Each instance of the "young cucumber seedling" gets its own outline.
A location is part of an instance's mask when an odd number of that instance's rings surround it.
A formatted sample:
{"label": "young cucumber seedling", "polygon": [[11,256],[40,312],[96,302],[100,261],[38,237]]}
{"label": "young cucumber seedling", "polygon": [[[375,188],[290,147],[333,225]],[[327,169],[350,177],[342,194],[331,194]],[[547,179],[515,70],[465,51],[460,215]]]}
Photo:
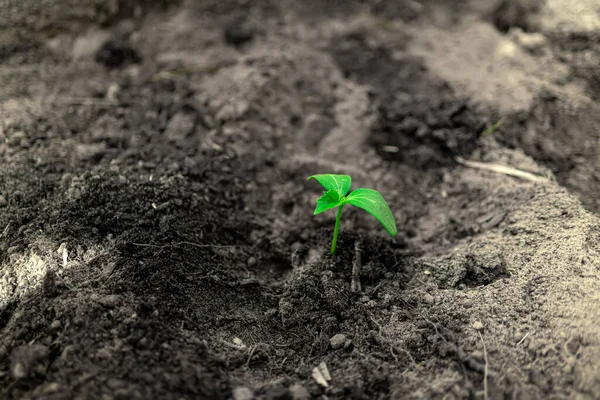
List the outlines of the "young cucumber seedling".
{"label": "young cucumber seedling", "polygon": [[395,237],[397,233],[396,223],[390,208],[381,194],[375,190],[363,188],[356,189],[349,194],[351,183],[351,177],[347,175],[323,174],[310,176],[307,180],[316,179],[326,190],[323,195],[317,201],[317,206],[314,212],[315,215],[332,208],[338,207],[331,249],[331,254],[335,254],[339,229],[341,215],[344,205],[349,204],[360,208],[368,212],[378,220],[392,237]]}

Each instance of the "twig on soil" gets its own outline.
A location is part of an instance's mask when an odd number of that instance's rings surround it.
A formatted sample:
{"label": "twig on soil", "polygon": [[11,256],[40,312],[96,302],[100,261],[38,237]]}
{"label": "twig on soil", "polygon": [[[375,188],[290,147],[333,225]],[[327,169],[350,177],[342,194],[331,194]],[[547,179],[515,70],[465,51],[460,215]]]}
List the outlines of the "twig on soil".
{"label": "twig on soil", "polygon": [[352,293],[358,293],[362,291],[360,280],[361,256],[361,240],[357,239],[355,242],[355,252],[354,256],[352,273],[351,288]]}
{"label": "twig on soil", "polygon": [[530,331],[526,333],[523,337],[517,344],[516,346],[518,347],[519,346],[523,343],[525,339],[529,336],[531,332]]}
{"label": "twig on soil", "polygon": [[486,346],[482,336],[481,332],[478,331],[479,336],[481,340],[483,348],[484,360],[485,363],[484,368],[484,400],[488,400],[488,384],[487,380],[488,376],[488,360]]}
{"label": "twig on soil", "polygon": [[249,353],[249,355],[246,363],[246,367],[249,367],[252,357],[254,353],[258,346],[259,345],[254,345],[251,349]]}
{"label": "twig on soil", "polygon": [[515,177],[534,182],[546,182],[550,181],[547,178],[517,169],[512,167],[499,164],[486,163],[466,160],[461,157],[455,157],[456,162],[462,165],[470,168],[483,170],[497,173]]}
{"label": "twig on soil", "polygon": [[205,141],[212,149],[218,152],[222,152],[223,151],[223,147],[219,145],[215,142],[213,141],[210,132],[209,135],[206,136]]}

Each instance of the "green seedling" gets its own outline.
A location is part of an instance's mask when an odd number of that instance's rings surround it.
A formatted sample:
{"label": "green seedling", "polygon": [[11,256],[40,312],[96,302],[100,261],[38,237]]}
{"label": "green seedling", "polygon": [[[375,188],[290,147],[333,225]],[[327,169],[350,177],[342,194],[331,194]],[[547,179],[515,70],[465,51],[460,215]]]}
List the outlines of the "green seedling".
{"label": "green seedling", "polygon": [[335,254],[342,210],[346,204],[354,205],[368,212],[380,222],[388,233],[394,238],[397,233],[396,223],[390,208],[381,194],[375,190],[363,188],[357,189],[348,194],[351,186],[351,177],[347,175],[323,174],[310,176],[307,180],[316,179],[326,190],[323,195],[317,201],[317,205],[313,215],[319,214],[329,209],[338,207],[331,249],[331,255]]}
{"label": "green seedling", "polygon": [[498,121],[490,127],[483,131],[479,136],[479,138],[483,138],[487,136],[495,131],[501,126],[502,122],[502,120],[500,120]]}

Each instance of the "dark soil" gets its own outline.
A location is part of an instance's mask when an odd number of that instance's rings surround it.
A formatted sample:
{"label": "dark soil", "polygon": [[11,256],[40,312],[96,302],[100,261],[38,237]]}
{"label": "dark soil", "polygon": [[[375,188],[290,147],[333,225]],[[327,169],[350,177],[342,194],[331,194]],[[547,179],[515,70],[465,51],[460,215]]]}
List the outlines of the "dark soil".
{"label": "dark soil", "polygon": [[[178,1],[114,2],[91,2],[31,12],[42,23],[33,23],[17,5],[10,9],[21,23],[0,32],[0,336],[0,397],[10,399],[563,399],[594,399],[600,392],[599,277],[600,233],[598,191],[600,184],[596,69],[581,68],[582,51],[588,63],[600,56],[596,32],[553,31],[537,19],[545,6],[536,2],[347,1],[265,1]],[[352,174],[354,187],[371,187],[382,192],[397,219],[398,235],[391,239],[372,217],[359,210],[345,209],[336,256],[328,255],[335,213],[311,215],[321,187],[305,177],[325,172]],[[538,182],[467,166],[463,160],[502,165],[537,175]],[[360,257],[362,292],[350,291],[352,267]],[[323,364],[332,377],[325,386],[314,377]],[[483,139],[480,134],[500,118],[502,128]],[[546,40],[536,48],[526,41],[537,32]],[[59,29],[63,20],[74,21],[67,29]],[[494,61],[485,61],[494,43]]]}

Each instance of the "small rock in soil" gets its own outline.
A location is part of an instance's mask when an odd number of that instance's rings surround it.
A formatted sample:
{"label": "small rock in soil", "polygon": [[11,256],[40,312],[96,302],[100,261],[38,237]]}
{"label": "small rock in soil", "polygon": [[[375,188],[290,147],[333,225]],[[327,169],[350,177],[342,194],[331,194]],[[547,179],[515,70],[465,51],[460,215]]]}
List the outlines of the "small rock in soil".
{"label": "small rock in soil", "polygon": [[257,261],[255,257],[249,257],[247,261],[247,265],[250,267],[255,266],[257,263]]}
{"label": "small rock in soil", "polygon": [[172,140],[177,140],[182,139],[194,132],[195,126],[195,119],[193,115],[185,113],[177,113],[170,119],[165,129],[165,133],[166,137]]}
{"label": "small rock in soil", "polygon": [[109,307],[115,307],[119,302],[119,296],[117,295],[108,295],[98,299],[98,303],[99,303],[104,306]]}
{"label": "small rock in soil", "polygon": [[294,384],[289,388],[289,392],[292,396],[292,400],[308,400],[310,399],[310,395],[307,389],[302,386],[298,384]]}
{"label": "small rock in soil", "polygon": [[8,202],[7,201],[4,196],[0,195],[0,207],[2,207],[6,206]]}
{"label": "small rock in soil", "polygon": [[79,37],[74,41],[73,45],[72,54],[72,58],[77,61],[86,58],[91,59],[94,53],[95,53],[101,48],[102,44],[106,42],[109,39],[110,35],[107,31],[93,31]]}
{"label": "small rock in soil", "polygon": [[14,379],[20,379],[28,377],[32,377],[38,375],[45,375],[46,371],[49,352],[48,347],[38,344],[17,347],[12,353],[11,358],[11,364],[10,371]]}
{"label": "small rock in soil", "polygon": [[252,390],[246,387],[238,387],[234,389],[233,390],[232,394],[234,400],[252,400],[254,397]]}
{"label": "small rock in soil", "polygon": [[330,338],[330,344],[332,348],[334,350],[342,348],[345,344],[347,337],[343,334],[337,334]]}
{"label": "small rock in soil", "polygon": [[435,303],[435,298],[430,294],[428,293],[423,296],[423,299],[425,303],[430,305]]}
{"label": "small rock in soil", "polygon": [[128,63],[138,63],[142,60],[140,55],[127,43],[123,41],[115,39],[111,39],[106,41],[96,54],[96,62],[100,63],[110,68],[115,68]]}
{"label": "small rock in soil", "polygon": [[59,330],[62,326],[62,324],[60,320],[55,320],[51,323],[50,328],[53,330]]}

